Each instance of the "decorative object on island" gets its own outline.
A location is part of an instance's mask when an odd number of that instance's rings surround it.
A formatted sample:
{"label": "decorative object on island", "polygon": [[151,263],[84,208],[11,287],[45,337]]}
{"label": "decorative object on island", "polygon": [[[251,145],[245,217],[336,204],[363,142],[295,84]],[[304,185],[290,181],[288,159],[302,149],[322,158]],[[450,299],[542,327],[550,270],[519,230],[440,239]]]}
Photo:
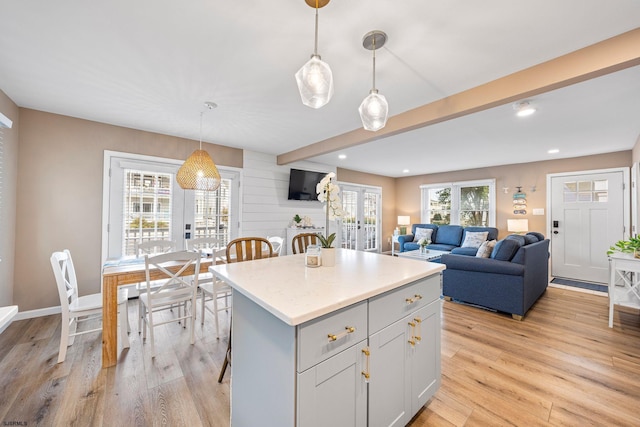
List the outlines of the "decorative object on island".
{"label": "decorative object on island", "polygon": [[321,248],[317,245],[308,245],[305,256],[305,265],[308,267],[318,267],[322,265]]}
{"label": "decorative object on island", "polygon": [[406,235],[407,233],[407,228],[406,226],[410,225],[410,216],[398,216],[398,224],[400,231],[400,235]]}
{"label": "decorative object on island", "polygon": [[335,178],[335,173],[330,172],[317,184],[316,191],[318,194],[318,200],[324,203],[325,217],[325,236],[319,233],[318,236],[322,246],[322,253],[323,265],[331,267],[335,265],[335,249],[331,246],[336,237],[336,233],[329,234],[329,221],[341,217],[343,213],[341,202],[339,195],[340,187],[332,182],[332,178]]}
{"label": "decorative object on island", "polygon": [[[214,191],[218,189],[220,185],[221,179],[218,169],[206,150],[202,150],[202,122],[203,112],[200,112],[200,136],[199,149],[193,152],[185,161],[176,174],[176,179],[181,188],[208,191]],[[217,108],[216,104],[212,102],[205,102],[205,106],[209,109]]]}
{"label": "decorative object on island", "polygon": [[422,238],[418,240],[418,244],[420,245],[420,252],[423,254],[428,252],[427,246],[430,244],[431,244],[431,240],[427,238]]}
{"label": "decorative object on island", "polygon": [[315,20],[315,37],[314,52],[309,60],[296,72],[295,76],[303,104],[316,109],[320,108],[329,102],[333,94],[334,89],[332,72],[328,64],[322,60],[318,52],[318,9],[327,5],[330,0],[304,0],[308,5],[316,9]]}
{"label": "decorative object on island", "polygon": [[381,31],[375,30],[366,34],[363,38],[363,47],[368,50],[371,50],[373,54],[373,85],[368,96],[362,102],[359,108],[360,117],[363,124],[363,129],[371,131],[376,131],[383,128],[386,124],[388,116],[388,103],[385,97],[379,94],[376,88],[375,77],[375,50],[383,47],[387,39],[387,34]]}
{"label": "decorative object on island", "polygon": [[635,258],[640,258],[640,237],[636,236],[634,237],[630,237],[629,240],[621,240],[617,242],[612,246],[611,246],[607,252],[607,255],[611,255],[615,252],[628,253],[633,253]]}
{"label": "decorative object on island", "polygon": [[528,219],[508,219],[507,221],[508,231],[512,233],[523,234],[529,231],[528,228]]}

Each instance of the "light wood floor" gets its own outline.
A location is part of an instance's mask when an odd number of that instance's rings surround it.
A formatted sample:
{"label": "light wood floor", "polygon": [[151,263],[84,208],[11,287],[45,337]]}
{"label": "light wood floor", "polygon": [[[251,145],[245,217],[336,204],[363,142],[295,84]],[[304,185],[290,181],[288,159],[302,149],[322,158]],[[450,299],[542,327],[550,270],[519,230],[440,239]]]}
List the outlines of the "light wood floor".
{"label": "light wood floor", "polygon": [[[531,426],[636,426],[640,425],[640,317],[636,311],[622,312],[616,309],[614,329],[607,328],[608,308],[606,297],[550,287],[521,323],[509,316],[451,302],[443,302],[442,353],[442,387],[412,422],[411,426],[487,426],[508,425]],[[188,344],[188,332],[175,323],[158,328],[157,347],[162,350],[153,362],[148,355],[148,344],[142,345],[135,325],[136,301],[129,301],[132,322],[131,348],[124,353],[117,367],[104,370],[100,367],[100,334],[82,335],[69,350],[65,363],[56,364],[61,317],[55,316],[14,322],[0,337],[0,423],[21,422],[29,426],[156,426],[225,426],[229,424],[229,377],[220,385],[216,381],[226,346],[226,340],[216,341],[212,318],[209,313],[204,327],[197,326],[197,341],[193,347]],[[271,426],[266,413],[264,426]]]}

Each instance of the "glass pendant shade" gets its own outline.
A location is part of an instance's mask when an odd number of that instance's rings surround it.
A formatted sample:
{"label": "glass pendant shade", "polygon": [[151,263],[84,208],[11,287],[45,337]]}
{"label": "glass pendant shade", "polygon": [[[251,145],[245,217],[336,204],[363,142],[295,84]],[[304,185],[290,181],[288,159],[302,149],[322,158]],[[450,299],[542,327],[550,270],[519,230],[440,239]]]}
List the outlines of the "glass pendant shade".
{"label": "glass pendant shade", "polygon": [[383,128],[386,124],[388,116],[388,104],[386,98],[382,95],[378,94],[376,90],[372,90],[368,96],[363,100],[359,108],[360,116],[365,130],[376,131]]}
{"label": "glass pendant shade", "polygon": [[303,104],[316,109],[320,108],[325,105],[331,100],[334,90],[332,71],[327,63],[321,60],[320,56],[316,55],[312,55],[311,59],[301,67],[295,75],[298,87]]}
{"label": "glass pendant shade", "polygon": [[186,189],[202,190],[207,191],[214,191],[220,187],[221,178],[218,169],[206,150],[198,149],[189,156],[177,172],[176,179],[181,188]]}

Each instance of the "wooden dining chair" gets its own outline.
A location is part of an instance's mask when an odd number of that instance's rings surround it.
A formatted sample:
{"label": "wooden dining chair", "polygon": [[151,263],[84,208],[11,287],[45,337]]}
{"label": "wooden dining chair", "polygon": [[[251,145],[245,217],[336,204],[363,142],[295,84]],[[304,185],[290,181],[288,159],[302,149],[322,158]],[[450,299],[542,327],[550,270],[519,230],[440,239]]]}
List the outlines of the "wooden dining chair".
{"label": "wooden dining chair", "polygon": [[[146,241],[135,242],[136,257],[141,257],[146,255],[150,256],[160,254],[171,252],[176,250],[176,242],[172,240],[167,240],[158,239]],[[147,291],[147,283],[141,282],[136,284],[136,289],[138,293],[138,333],[141,333],[142,329],[143,312],[142,301],[139,297]],[[158,283],[152,282],[151,287],[161,286]]]}
{"label": "wooden dining chair", "polygon": [[[274,255],[271,243],[266,239],[262,237],[244,237],[232,240],[227,246],[226,253],[227,263],[231,263],[242,262],[272,257]],[[221,383],[225,374],[227,367],[231,362],[231,325],[227,349],[221,370],[219,375],[218,382]]]}
{"label": "wooden dining chair", "polygon": [[[88,333],[102,331],[102,327],[81,332],[77,332],[78,322],[102,317],[103,305],[103,295],[100,293],[78,296],[78,285],[70,250],[66,250],[59,252],[54,252],[50,258],[56,282],[61,304],[62,321],[58,363],[64,362],[68,346],[74,343],[75,336]],[[120,339],[123,344],[123,348],[129,348],[128,327],[128,313],[127,308],[128,290],[120,288],[117,294],[118,316]]]}
{"label": "wooden dining chair", "polygon": [[[147,328],[149,330],[151,341],[151,357],[154,358],[156,354],[155,349],[154,328],[167,323],[190,320],[190,343],[195,344],[195,317],[198,280],[198,274],[194,274],[193,278],[181,275],[193,266],[194,272],[200,272],[201,254],[195,252],[181,251],[151,256],[145,255],[146,286],[147,290],[138,298],[142,301],[144,326],[143,333],[143,340],[146,339]],[[185,306],[184,314],[162,321],[156,316],[158,311],[169,309],[175,304]]]}
{"label": "wooden dining chair", "polygon": [[[219,339],[219,312],[225,310],[227,313],[230,309],[231,288],[227,283],[210,273],[208,273],[212,279],[198,285],[202,292],[201,301],[201,311],[202,315],[201,324],[204,324],[205,313],[205,309],[211,312],[214,317],[216,328],[216,338]],[[222,264],[226,263],[226,248],[216,250],[212,255],[213,261],[213,265]],[[213,309],[206,305],[206,301],[212,301]],[[222,305],[220,299],[225,299]]]}
{"label": "wooden dining chair", "polygon": [[305,253],[308,245],[313,244],[319,244],[319,240],[317,234],[313,233],[301,233],[297,235],[292,239],[292,253],[295,254],[301,253]]}
{"label": "wooden dining chair", "polygon": [[243,237],[232,240],[227,246],[226,253],[227,263],[231,263],[249,261],[264,258],[268,258],[273,256],[273,248],[270,242],[266,238],[260,237]]}

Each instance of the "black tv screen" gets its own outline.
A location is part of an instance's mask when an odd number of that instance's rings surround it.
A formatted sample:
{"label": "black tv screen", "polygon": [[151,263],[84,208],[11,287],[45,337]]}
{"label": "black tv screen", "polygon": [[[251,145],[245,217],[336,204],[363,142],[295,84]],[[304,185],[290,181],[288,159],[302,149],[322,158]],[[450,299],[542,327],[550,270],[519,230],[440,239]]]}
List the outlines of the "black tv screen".
{"label": "black tv screen", "polygon": [[316,186],[326,174],[325,172],[319,172],[296,169],[291,169],[290,173],[288,200],[304,200],[317,201]]}

